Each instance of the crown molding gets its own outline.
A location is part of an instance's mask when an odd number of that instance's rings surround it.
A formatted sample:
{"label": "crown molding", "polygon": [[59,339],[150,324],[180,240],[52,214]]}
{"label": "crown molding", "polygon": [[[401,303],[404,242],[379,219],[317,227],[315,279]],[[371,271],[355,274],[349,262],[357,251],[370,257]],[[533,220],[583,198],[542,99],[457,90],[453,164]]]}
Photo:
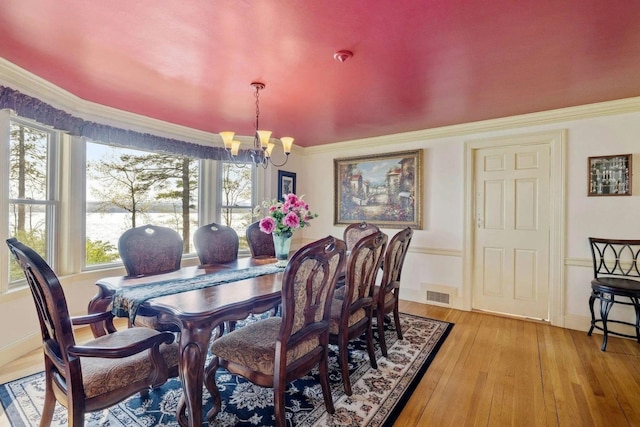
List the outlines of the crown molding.
{"label": "crown molding", "polygon": [[[124,125],[131,130],[150,133],[168,138],[185,139],[191,142],[207,146],[221,146],[221,139],[218,135],[132,113],[84,100],[61,88],[0,57],[0,84],[6,85],[27,95],[35,97],[70,114],[98,123],[120,127]],[[295,144],[293,149],[296,154],[314,154],[356,149],[367,149],[394,144],[409,143],[417,141],[459,136],[483,132],[505,130],[520,127],[557,123],[563,121],[577,120],[601,116],[627,113],[640,111],[640,96],[624,99],[513,116],[409,132],[346,141],[311,147],[301,147]]]}
{"label": "crown molding", "polygon": [[[55,85],[0,57],[0,84],[7,86],[47,103],[54,107],[80,118],[98,123],[145,133],[150,133],[158,136],[182,140],[201,145],[214,147],[222,145],[222,140],[219,135],[159,120],[95,103],[83,99]],[[293,144],[292,153],[302,156],[304,148]],[[243,143],[252,144],[254,140],[250,137],[237,136]]]}
{"label": "crown molding", "polygon": [[95,103],[83,99],[51,83],[0,57],[0,84],[7,86],[47,103],[52,106],[82,119],[116,127],[122,127],[143,133],[151,133],[158,136],[183,140],[194,143],[207,146],[222,146],[222,141],[219,135],[159,120]]}
{"label": "crown molding", "polygon": [[306,154],[316,154],[343,150],[362,149],[368,149],[395,144],[409,143],[417,141],[461,136],[492,131],[498,131],[529,126],[533,126],[612,115],[636,112],[640,112],[640,97],[632,97],[623,99],[583,105],[520,115],[428,129],[346,141],[311,147],[306,148]]}

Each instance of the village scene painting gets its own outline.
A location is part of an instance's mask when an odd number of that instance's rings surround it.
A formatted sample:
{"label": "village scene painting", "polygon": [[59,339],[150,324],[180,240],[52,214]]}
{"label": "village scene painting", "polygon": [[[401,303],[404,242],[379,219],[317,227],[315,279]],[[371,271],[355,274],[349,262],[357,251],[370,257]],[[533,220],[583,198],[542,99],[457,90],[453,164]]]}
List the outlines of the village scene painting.
{"label": "village scene painting", "polygon": [[415,150],[370,156],[339,159],[334,159],[335,191],[335,224],[350,224],[365,221],[373,223],[381,227],[398,228],[408,227],[421,228],[421,214],[422,150]]}

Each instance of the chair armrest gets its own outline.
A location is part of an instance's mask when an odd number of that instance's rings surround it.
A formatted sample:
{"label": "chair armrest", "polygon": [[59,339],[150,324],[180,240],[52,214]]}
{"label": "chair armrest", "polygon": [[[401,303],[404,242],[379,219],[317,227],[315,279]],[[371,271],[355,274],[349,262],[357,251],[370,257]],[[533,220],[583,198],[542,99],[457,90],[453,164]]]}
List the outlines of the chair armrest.
{"label": "chair armrest", "polygon": [[[76,326],[85,325],[91,325],[103,322],[104,331],[109,334],[116,332],[117,330],[113,322],[114,316],[111,311],[102,312],[79,316],[75,316],[71,318],[72,325]],[[98,337],[97,336],[94,330],[94,336]]]}
{"label": "chair armrest", "polygon": [[74,326],[84,325],[88,325],[96,323],[103,321],[112,320],[114,316],[110,311],[101,312],[85,315],[71,317],[71,321]]}
{"label": "chair armrest", "polygon": [[72,356],[79,357],[121,358],[130,356],[155,347],[159,347],[161,343],[170,344],[176,339],[173,334],[169,332],[164,332],[130,344],[124,347],[108,347],[86,346],[78,345],[72,346],[68,349],[68,353]]}

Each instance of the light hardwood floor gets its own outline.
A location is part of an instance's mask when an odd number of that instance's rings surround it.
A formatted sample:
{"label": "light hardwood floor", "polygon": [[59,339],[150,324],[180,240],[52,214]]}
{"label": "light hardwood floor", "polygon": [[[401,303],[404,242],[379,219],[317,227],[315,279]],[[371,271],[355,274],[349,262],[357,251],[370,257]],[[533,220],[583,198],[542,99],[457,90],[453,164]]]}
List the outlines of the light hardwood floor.
{"label": "light hardwood floor", "polygon": [[[600,351],[602,337],[598,334],[588,338],[585,332],[552,327],[546,324],[473,312],[467,312],[402,301],[400,311],[451,322],[455,324],[450,334],[425,374],[396,422],[398,426],[640,426],[640,344],[632,340],[610,337],[606,353]],[[0,383],[24,376],[42,369],[40,350],[35,352],[0,368]],[[8,425],[6,418],[0,415],[0,425]]]}

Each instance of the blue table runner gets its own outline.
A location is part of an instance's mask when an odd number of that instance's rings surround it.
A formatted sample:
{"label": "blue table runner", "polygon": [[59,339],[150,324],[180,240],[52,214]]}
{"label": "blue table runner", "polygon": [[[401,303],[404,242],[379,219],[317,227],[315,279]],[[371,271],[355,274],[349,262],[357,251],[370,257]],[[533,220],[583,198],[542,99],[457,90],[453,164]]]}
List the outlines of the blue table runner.
{"label": "blue table runner", "polygon": [[150,299],[213,286],[256,277],[269,274],[273,274],[284,271],[282,267],[276,267],[274,263],[273,265],[260,266],[241,269],[227,270],[206,274],[192,278],[180,279],[173,279],[123,288],[119,289],[114,293],[112,307],[112,312],[115,316],[122,317],[129,317],[132,323],[141,304]]}

